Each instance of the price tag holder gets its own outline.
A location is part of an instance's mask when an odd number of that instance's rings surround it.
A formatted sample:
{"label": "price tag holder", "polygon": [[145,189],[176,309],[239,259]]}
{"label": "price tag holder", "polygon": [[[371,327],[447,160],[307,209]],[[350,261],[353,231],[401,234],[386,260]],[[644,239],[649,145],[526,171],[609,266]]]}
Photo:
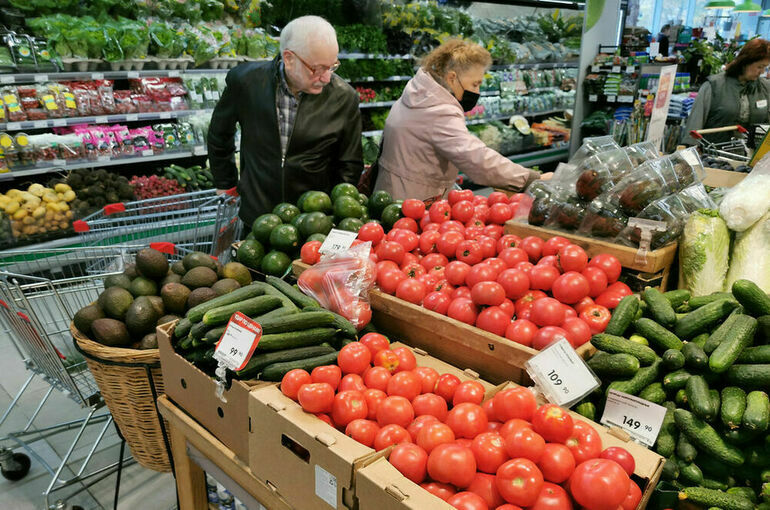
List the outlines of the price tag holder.
{"label": "price tag holder", "polygon": [[11,75],[2,75],[4,76],[0,76],[0,83],[2,84],[6,84],[15,83],[15,76]]}
{"label": "price tag holder", "polygon": [[327,236],[319,249],[319,253],[329,253],[348,250],[357,236],[357,233],[338,229],[332,229]]}
{"label": "price tag holder", "polygon": [[178,77],[180,76],[180,72],[177,70],[170,70],[168,73],[168,77],[173,78]]}
{"label": "price tag holder", "polygon": [[33,76],[33,81],[38,82],[44,82],[48,81],[48,75],[44,74],[37,74]]}
{"label": "price tag holder", "polygon": [[171,117],[171,113],[169,112],[160,112],[159,114],[159,118],[162,119],[170,119]]}
{"label": "price tag holder", "polygon": [[598,95],[594,94],[590,94],[592,95],[589,95],[589,101],[592,102],[597,102],[598,100]]}
{"label": "price tag holder", "polygon": [[138,79],[139,77],[139,72],[135,71],[131,71],[127,72],[127,78],[130,79]]}
{"label": "price tag holder", "polygon": [[193,149],[193,154],[196,155],[202,155],[206,154],[206,147],[204,146],[194,146]]}
{"label": "price tag holder", "polygon": [[126,121],[129,122],[134,121],[138,121],[139,119],[139,118],[138,114],[127,114],[126,117]]}
{"label": "price tag holder", "polygon": [[21,123],[19,122],[9,122],[8,124],[7,122],[6,129],[9,130],[17,130],[21,129]]}
{"label": "price tag holder", "polygon": [[141,153],[143,157],[149,157],[154,155],[154,153],[153,149],[145,149],[147,150],[143,150]]}
{"label": "price tag holder", "polygon": [[56,159],[52,160],[52,162],[55,167],[61,167],[66,166],[66,160],[62,159]]}
{"label": "price tag holder", "polygon": [[38,120],[40,121],[34,121],[33,126],[35,128],[46,128],[48,125],[47,121],[43,120]]}
{"label": "price tag holder", "polygon": [[612,72],[615,73],[620,73],[621,71],[621,66],[617,65],[614,65],[612,68]]}
{"label": "price tag holder", "polygon": [[633,74],[635,71],[635,67],[630,65],[628,66],[627,66],[625,71],[629,74]]}
{"label": "price tag holder", "polygon": [[52,123],[54,127],[59,127],[66,126],[67,124],[67,120],[65,119],[54,119]]}
{"label": "price tag holder", "polygon": [[550,402],[563,407],[570,407],[576,403],[600,385],[600,382],[571,345],[566,338],[561,338],[548,346],[526,362],[524,367],[539,389]]}
{"label": "price tag holder", "polygon": [[99,124],[108,123],[109,121],[109,117],[107,116],[99,116],[95,117],[94,123]]}
{"label": "price tag holder", "polygon": [[213,357],[230,370],[237,371],[245,367],[257,346],[262,335],[262,329],[259,324],[240,312],[236,312],[230,319],[222,336],[216,346]]}
{"label": "price tag holder", "polygon": [[643,444],[648,447],[652,447],[658,437],[666,412],[666,408],[635,396],[615,390],[610,390],[607,396],[605,408],[600,423],[609,426],[616,426],[626,431],[634,440]]}
{"label": "price tag holder", "polygon": [[102,156],[97,156],[97,161],[100,162],[104,162],[111,161],[111,157],[106,155],[100,155]]}
{"label": "price tag holder", "polygon": [[93,80],[103,80],[104,78],[104,74],[102,73],[92,73],[91,77],[92,77]]}
{"label": "price tag holder", "polygon": [[616,96],[607,96],[607,101],[611,103],[616,101]]}
{"label": "price tag holder", "polygon": [[598,71],[599,73],[601,69],[599,65],[593,65],[591,68],[592,72],[597,73]]}

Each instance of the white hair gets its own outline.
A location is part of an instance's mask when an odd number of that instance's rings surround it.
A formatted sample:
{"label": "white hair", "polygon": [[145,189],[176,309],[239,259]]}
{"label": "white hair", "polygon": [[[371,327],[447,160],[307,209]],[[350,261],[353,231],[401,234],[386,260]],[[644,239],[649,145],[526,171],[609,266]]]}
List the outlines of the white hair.
{"label": "white hair", "polygon": [[336,32],[333,26],[322,17],[309,15],[297,18],[289,22],[282,30],[280,36],[280,51],[282,55],[285,50],[295,51],[306,55],[311,45],[322,44],[332,46],[337,45]]}

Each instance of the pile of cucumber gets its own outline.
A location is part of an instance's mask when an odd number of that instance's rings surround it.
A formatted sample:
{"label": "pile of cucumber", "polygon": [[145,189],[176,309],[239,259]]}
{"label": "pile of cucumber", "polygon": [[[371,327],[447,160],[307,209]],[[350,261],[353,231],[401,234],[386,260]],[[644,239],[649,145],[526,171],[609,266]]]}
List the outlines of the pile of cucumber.
{"label": "pile of cucumber", "polygon": [[318,366],[336,363],[338,351],[342,346],[356,339],[357,331],[353,324],[342,316],[321,308],[317,302],[283,280],[269,276],[266,282],[257,282],[217,297],[190,309],[174,330],[175,350],[202,370],[212,375],[218,363],[213,358],[214,349],[234,312],[241,312],[261,325],[262,336],[253,355],[243,370],[231,375],[237,379],[260,379],[270,381],[280,381],[285,373],[298,367],[309,371]]}
{"label": "pile of cucumber", "polygon": [[727,510],[770,509],[770,399],[767,392],[770,388],[770,297],[751,281],[739,279],[732,287],[732,292],[692,298],[686,289],[663,293],[650,287],[640,295],[627,296],[619,303],[604,333],[593,336],[591,342],[599,350],[587,362],[604,384],[575,407],[576,411],[593,420],[600,420],[607,390],[613,389],[635,395],[666,407],[668,411],[654,449],[667,459],[662,477],[680,488],[680,497],[706,507]]}

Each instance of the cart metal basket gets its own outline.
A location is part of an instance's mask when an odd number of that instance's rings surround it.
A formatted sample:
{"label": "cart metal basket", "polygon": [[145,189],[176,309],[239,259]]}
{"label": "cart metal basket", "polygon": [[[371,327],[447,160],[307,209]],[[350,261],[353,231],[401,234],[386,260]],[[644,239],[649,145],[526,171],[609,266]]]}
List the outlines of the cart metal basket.
{"label": "cart metal basket", "polygon": [[[691,131],[691,136],[698,141],[698,145],[703,155],[726,161],[736,161],[744,164],[749,162],[751,158],[752,152],[747,143],[748,141],[749,131],[740,125],[735,125],[718,128],[695,130]],[[704,135],[729,132],[736,131],[739,136],[732,137],[729,141],[721,142],[710,142]]]}

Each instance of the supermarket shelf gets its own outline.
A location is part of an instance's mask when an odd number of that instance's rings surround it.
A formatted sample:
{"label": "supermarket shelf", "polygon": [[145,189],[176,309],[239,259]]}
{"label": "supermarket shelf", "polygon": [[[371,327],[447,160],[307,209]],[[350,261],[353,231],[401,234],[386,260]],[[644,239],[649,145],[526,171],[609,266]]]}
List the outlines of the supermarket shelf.
{"label": "supermarket shelf", "polygon": [[623,103],[631,105],[634,101],[635,97],[634,95],[617,95],[594,94],[590,94],[588,97],[588,101],[591,103],[617,103],[621,104]]}
{"label": "supermarket shelf", "polygon": [[[526,117],[535,117],[555,114],[564,112],[565,108],[533,112],[518,112],[498,115],[466,120],[466,125],[473,125],[508,119],[516,115],[520,115]],[[362,136],[374,136],[382,134],[382,130],[374,130],[372,131],[366,131],[362,132]]]}
{"label": "supermarket shelf", "polygon": [[531,69],[535,70],[542,69],[576,68],[579,67],[577,60],[574,62],[552,62],[530,63],[499,65],[493,65],[490,70],[526,69]]}
{"label": "supermarket shelf", "polygon": [[393,100],[391,101],[374,102],[366,103],[361,103],[359,104],[359,108],[370,108],[387,107],[391,106],[397,102]]}
{"label": "supermarket shelf", "polygon": [[32,168],[22,169],[0,174],[0,181],[10,180],[29,176],[49,173],[61,170],[71,170],[83,168],[103,167],[114,166],[129,164],[136,162],[150,162],[184,158],[196,156],[203,156],[207,154],[206,146],[200,145],[190,150],[172,151],[159,154],[152,154],[148,151],[147,155],[127,157],[114,158],[106,156],[94,161],[88,161],[84,162],[80,161],[69,163],[65,160],[55,160],[49,164],[37,166]]}
{"label": "supermarket shelf", "polygon": [[508,156],[508,159],[514,162],[522,165],[531,166],[564,160],[569,156],[569,145],[551,148],[536,151]]}
{"label": "supermarket shelf", "polygon": [[96,80],[109,79],[113,80],[126,79],[133,79],[145,77],[180,77],[186,74],[210,74],[214,73],[221,74],[227,73],[230,69],[203,69],[171,70],[160,70],[124,71],[101,71],[42,73],[26,73],[4,74],[0,75],[0,84],[31,83],[39,83],[51,81],[67,81]]}
{"label": "supermarket shelf", "polygon": [[[525,89],[527,94],[554,91],[560,90],[560,87],[556,85],[552,86],[532,88]],[[485,91],[480,93],[481,97],[493,97],[501,95],[500,91]]]}
{"label": "supermarket shelf", "polygon": [[338,54],[338,59],[355,60],[377,59],[390,60],[410,60],[414,58],[412,55],[392,55],[382,54],[360,53],[348,53],[342,52]]}
{"label": "supermarket shelf", "polygon": [[592,73],[604,72],[617,73],[625,73],[630,74],[635,73],[640,64],[634,65],[623,65],[603,64],[601,65],[591,65],[589,69]]}
{"label": "supermarket shelf", "polygon": [[70,126],[80,124],[96,124],[115,123],[139,121],[171,119],[195,115],[203,113],[211,113],[214,109],[200,109],[196,110],[184,110],[161,112],[153,112],[97,116],[75,117],[17,122],[0,123],[0,130],[7,131],[15,131],[23,129],[44,128],[66,126]]}
{"label": "supermarket shelf", "polygon": [[351,79],[345,78],[344,81],[351,83],[376,82],[387,82],[406,81],[410,80],[413,76],[392,76],[387,78],[379,79],[370,76],[361,78]]}

